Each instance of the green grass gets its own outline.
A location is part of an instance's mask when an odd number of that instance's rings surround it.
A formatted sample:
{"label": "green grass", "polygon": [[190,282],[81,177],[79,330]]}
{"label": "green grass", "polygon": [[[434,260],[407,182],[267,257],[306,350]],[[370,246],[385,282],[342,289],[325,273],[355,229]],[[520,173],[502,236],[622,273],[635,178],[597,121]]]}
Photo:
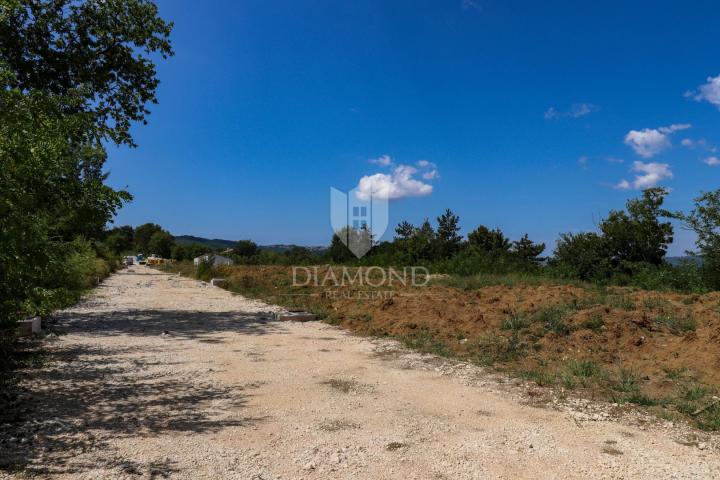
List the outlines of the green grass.
{"label": "green grass", "polygon": [[643,303],[645,308],[650,309],[659,309],[668,308],[672,306],[671,302],[667,300],[657,297],[645,299]]}
{"label": "green grass", "polygon": [[517,373],[523,379],[535,382],[538,386],[550,386],[555,384],[556,380],[555,376],[543,370],[522,370]]}
{"label": "green grass", "polygon": [[527,328],[531,325],[532,321],[526,314],[519,312],[512,312],[503,322],[501,326],[502,329],[507,330],[519,331]]}
{"label": "green grass", "polygon": [[613,295],[608,297],[607,301],[607,305],[613,308],[615,308],[630,311],[636,309],[636,305],[629,297],[621,295]]}
{"label": "green grass", "polygon": [[537,322],[542,324],[546,331],[556,333],[560,335],[568,335],[571,331],[570,326],[566,323],[566,319],[572,315],[576,311],[573,305],[557,305],[538,310],[532,317],[533,322]]}
{"label": "green grass", "polygon": [[424,329],[412,334],[399,336],[398,338],[409,348],[425,353],[429,353],[445,357],[449,357],[453,356],[453,351],[444,341],[440,339],[431,331]]}
{"label": "green grass", "polygon": [[569,373],[577,377],[582,378],[590,378],[599,376],[602,372],[601,367],[594,362],[589,360],[571,360],[568,364],[567,368]]}
{"label": "green grass", "polygon": [[672,334],[679,335],[683,335],[688,332],[696,330],[697,326],[697,322],[694,318],[691,312],[687,311],[683,315],[678,312],[664,313],[656,317],[654,320],[655,325],[663,326],[669,329]]}
{"label": "green grass", "polygon": [[600,314],[594,314],[587,319],[579,324],[579,328],[589,329],[596,332],[602,329],[604,325],[604,320]]}
{"label": "green grass", "polygon": [[634,393],[639,391],[639,381],[637,375],[633,372],[629,370],[625,369],[620,369],[619,377],[615,384],[613,388],[617,391],[625,393]]}
{"label": "green grass", "polygon": [[683,388],[681,394],[681,398],[687,401],[692,402],[698,401],[704,397],[708,394],[710,390],[706,387],[701,385],[691,385]]}

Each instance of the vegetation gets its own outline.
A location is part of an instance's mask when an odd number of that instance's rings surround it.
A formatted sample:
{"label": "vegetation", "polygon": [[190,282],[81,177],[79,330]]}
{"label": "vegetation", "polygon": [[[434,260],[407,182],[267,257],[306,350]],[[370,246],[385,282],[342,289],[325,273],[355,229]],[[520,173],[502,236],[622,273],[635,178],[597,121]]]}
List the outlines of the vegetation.
{"label": "vegetation", "polygon": [[158,18],[156,5],[147,0],[84,2],[73,0],[0,0],[0,110],[0,289],[0,370],[10,366],[10,349],[16,320],[27,315],[44,314],[75,299],[80,292],[108,273],[117,263],[116,252],[127,247],[128,232],[119,230],[108,236],[104,228],[121,206],[132,198],[128,192],[115,190],[105,183],[107,175],[103,171],[107,143],[134,146],[129,127],[136,122],[144,122],[148,112],[145,104],[154,102],[158,81],[151,55],[172,55],[169,39],[171,25]]}

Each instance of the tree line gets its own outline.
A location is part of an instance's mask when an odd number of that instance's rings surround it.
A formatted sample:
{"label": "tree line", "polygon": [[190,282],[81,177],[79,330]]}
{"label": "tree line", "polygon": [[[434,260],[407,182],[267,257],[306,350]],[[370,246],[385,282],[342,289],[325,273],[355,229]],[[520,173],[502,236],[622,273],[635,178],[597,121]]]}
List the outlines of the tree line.
{"label": "tree line", "polygon": [[[396,226],[394,240],[376,243],[367,255],[357,260],[340,239],[347,233],[338,231],[333,235],[327,255],[329,261],[362,265],[424,265],[439,273],[451,273],[463,275],[523,272],[602,283],[633,284],[648,288],[671,288],[685,290],[720,290],[720,190],[704,193],[694,200],[694,206],[689,213],[672,212],[662,207],[669,191],[661,187],[645,189],[639,198],[629,199],[624,210],[614,210],[598,223],[597,232],[561,233],[551,254],[542,258],[547,246],[531,240],[527,234],[516,240],[508,239],[499,228],[491,229],[483,225],[477,227],[464,238],[460,234],[460,218],[449,209],[436,218],[436,227],[427,218],[419,227],[404,221]],[[688,258],[679,265],[670,265],[666,260],[667,249],[674,237],[673,220],[697,233],[696,252],[688,252]]]}

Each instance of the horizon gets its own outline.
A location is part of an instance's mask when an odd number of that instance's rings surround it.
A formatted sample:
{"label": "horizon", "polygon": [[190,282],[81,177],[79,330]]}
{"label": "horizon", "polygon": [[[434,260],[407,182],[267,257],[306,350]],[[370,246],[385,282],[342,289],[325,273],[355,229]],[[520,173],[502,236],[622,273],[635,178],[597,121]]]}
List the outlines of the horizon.
{"label": "horizon", "polygon": [[[113,225],[156,223],[169,231],[207,238],[249,238],[259,244],[328,245],[333,232],[329,220],[329,189],[380,188],[390,197],[390,223],[382,240],[392,237],[394,226],[404,219],[418,225],[426,216],[432,221],[448,207],[460,216],[463,236],[480,224],[500,229],[513,240],[526,233],[551,253],[560,232],[594,231],[599,220],[650,185],[668,187],[667,209],[688,211],[699,192],[717,189],[720,106],[720,68],[713,48],[719,14],[709,5],[654,4],[652,9],[617,2],[592,5],[458,1],[439,4],[431,2],[365,2],[361,5],[337,5],[326,1],[300,5],[290,2],[221,2],[213,9],[197,9],[188,1],[159,1],[160,15],[176,23],[172,36],[176,56],[158,65],[158,105],[152,105],[148,125],[132,129],[139,148],[109,148],[109,184],[128,188],[136,199],[121,210]],[[693,248],[693,236],[675,223],[675,240],[667,254],[676,257]]]}

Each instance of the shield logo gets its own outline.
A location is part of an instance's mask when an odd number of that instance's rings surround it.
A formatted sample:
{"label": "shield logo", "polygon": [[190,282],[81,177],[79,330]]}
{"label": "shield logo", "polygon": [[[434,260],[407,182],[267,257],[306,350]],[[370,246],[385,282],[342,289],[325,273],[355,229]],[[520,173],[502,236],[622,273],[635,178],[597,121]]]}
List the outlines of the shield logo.
{"label": "shield logo", "polygon": [[389,220],[389,203],[387,198],[371,195],[366,199],[361,199],[356,188],[346,193],[331,187],[330,192],[330,219],[333,230],[338,236],[346,247],[359,259],[363,256],[373,247],[373,242],[380,238],[386,231]]}

